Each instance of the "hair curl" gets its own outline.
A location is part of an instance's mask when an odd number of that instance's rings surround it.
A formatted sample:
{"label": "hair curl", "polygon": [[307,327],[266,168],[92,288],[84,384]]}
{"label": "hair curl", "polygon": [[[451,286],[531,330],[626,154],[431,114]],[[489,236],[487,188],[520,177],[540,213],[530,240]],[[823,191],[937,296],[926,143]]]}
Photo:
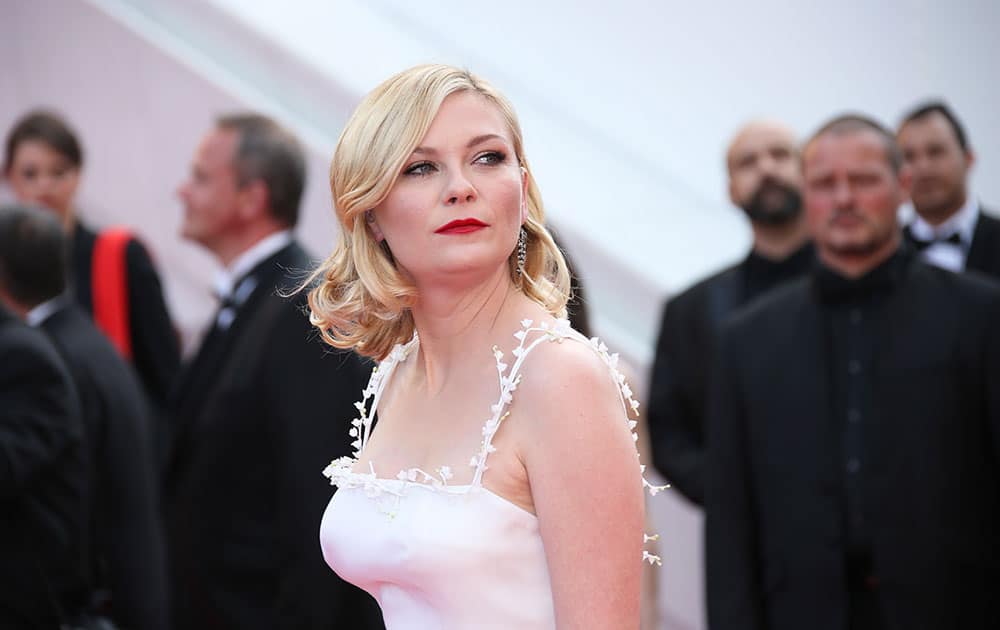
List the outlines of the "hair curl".
{"label": "hair curl", "polygon": [[328,258],[313,272],[305,284],[312,287],[309,293],[310,320],[330,346],[349,349],[381,361],[396,344],[408,341],[415,331],[411,308],[417,297],[417,290],[399,271],[387,246],[377,243],[365,224],[365,211],[379,205],[388,196],[402,167],[426,133],[446,96],[465,91],[478,93],[500,110],[511,132],[517,160],[527,173],[527,219],[523,227],[527,233],[527,253],[523,274],[517,274],[516,250],[507,258],[512,284],[555,316],[564,317],[570,282],[564,257],[544,225],[544,211],[540,195],[523,150],[522,131],[510,102],[487,82],[466,70],[444,65],[420,65],[393,76],[373,90],[355,110],[341,134],[331,163],[330,179],[334,208],[341,228],[337,244]]}

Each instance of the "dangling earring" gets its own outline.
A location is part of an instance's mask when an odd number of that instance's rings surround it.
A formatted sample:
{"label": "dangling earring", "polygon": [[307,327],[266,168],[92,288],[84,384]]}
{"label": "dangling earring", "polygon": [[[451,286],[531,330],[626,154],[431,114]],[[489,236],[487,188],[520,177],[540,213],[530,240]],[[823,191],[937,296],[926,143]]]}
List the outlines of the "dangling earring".
{"label": "dangling earring", "polygon": [[526,261],[527,233],[525,229],[521,227],[518,238],[517,249],[517,272],[518,276],[523,275]]}

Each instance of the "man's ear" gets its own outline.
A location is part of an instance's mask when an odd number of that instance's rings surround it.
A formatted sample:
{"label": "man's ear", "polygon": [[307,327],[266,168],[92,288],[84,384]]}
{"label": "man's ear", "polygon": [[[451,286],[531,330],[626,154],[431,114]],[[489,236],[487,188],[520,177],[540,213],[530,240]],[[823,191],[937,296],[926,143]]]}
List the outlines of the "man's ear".
{"label": "man's ear", "polygon": [[966,170],[970,170],[975,164],[976,160],[976,155],[974,151],[970,148],[965,151],[964,154]]}
{"label": "man's ear", "polygon": [[241,217],[245,220],[251,220],[262,215],[269,213],[270,201],[269,189],[263,180],[259,179],[255,179],[241,187],[239,191],[239,205]]}

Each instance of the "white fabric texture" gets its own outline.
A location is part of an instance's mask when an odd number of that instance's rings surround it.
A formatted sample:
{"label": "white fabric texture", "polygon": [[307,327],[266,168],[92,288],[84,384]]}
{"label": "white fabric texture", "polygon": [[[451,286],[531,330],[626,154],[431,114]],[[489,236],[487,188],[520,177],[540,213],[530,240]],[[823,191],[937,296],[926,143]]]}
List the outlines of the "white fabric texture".
{"label": "white fabric texture", "polygon": [[[358,407],[360,417],[353,422],[355,456],[333,461],[324,473],[339,489],[327,507],[320,528],[320,540],[325,560],[341,577],[372,594],[381,606],[387,630],[460,629],[464,628],[537,630],[556,628],[549,575],[536,516],[483,487],[482,480],[494,436],[506,416],[506,409],[520,380],[519,369],[526,356],[541,343],[569,339],[590,345],[603,358],[621,391],[626,420],[634,431],[635,422],[627,419],[627,412],[638,408],[624,379],[616,370],[617,355],[609,355],[605,346],[595,339],[587,340],[562,319],[553,327],[524,320],[509,370],[503,352],[494,347],[500,394],[485,425],[479,451],[469,460],[476,473],[469,485],[448,485],[453,473],[446,465],[430,473],[417,469],[401,470],[395,479],[377,476],[374,462],[366,473],[352,470],[369,437],[372,419],[386,384],[396,366],[405,359],[418,342],[416,337],[406,345],[397,346],[376,369]],[[662,489],[642,482],[653,495]],[[653,562],[660,560],[645,552],[643,559]]]}

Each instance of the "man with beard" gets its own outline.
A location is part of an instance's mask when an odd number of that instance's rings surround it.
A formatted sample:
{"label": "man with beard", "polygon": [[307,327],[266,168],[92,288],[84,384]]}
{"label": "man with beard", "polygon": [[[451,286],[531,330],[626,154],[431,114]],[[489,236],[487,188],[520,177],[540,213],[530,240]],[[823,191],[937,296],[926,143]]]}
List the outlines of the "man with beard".
{"label": "man with beard", "polygon": [[705,398],[712,351],[721,324],[733,312],[778,284],[796,277],[807,269],[813,257],[801,213],[801,180],[795,136],[786,126],[771,121],[754,121],[742,128],[732,140],[726,156],[730,198],[750,219],[753,235],[753,249],[743,261],[702,281],[670,300],[663,312],[650,389],[649,424],[654,464],[682,494],[695,503],[702,504],[704,493],[703,471]]}
{"label": "man with beard", "polygon": [[975,198],[969,195],[967,181],[975,157],[962,124],[948,106],[940,102],[931,102],[920,106],[905,117],[898,130],[897,136],[905,162],[912,174],[911,200],[916,215],[904,231],[905,238],[919,251],[926,262],[954,271],[975,270],[1000,278],[1000,220],[989,216]]}
{"label": "man with beard", "polygon": [[769,294],[728,321],[720,336],[707,423],[706,530],[709,624],[715,630],[786,630],[975,629],[1000,627],[1000,469],[1000,287],[977,275],[952,273],[919,262],[909,248],[901,248],[896,210],[906,197],[907,173],[892,133],[868,118],[842,115],[823,126],[803,148],[804,207],[819,261],[811,273]]}

